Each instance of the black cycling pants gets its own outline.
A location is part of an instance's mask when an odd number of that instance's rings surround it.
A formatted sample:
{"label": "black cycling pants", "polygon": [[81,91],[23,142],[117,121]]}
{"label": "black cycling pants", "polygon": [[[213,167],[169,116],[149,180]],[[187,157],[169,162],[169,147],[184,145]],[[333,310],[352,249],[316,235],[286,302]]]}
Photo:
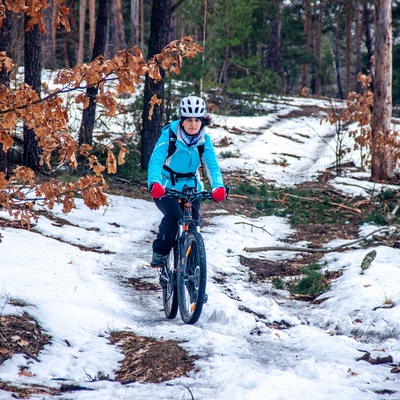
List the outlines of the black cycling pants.
{"label": "black cycling pants", "polygon": [[[177,198],[165,197],[159,199],[153,199],[157,207],[164,215],[159,226],[159,230],[156,238],[153,243],[153,251],[163,255],[168,255],[174,244],[174,243],[178,229],[178,222],[182,217],[183,213],[181,203],[179,203]],[[195,221],[200,219],[199,211],[200,213],[200,200],[194,200],[192,206],[192,216]]]}

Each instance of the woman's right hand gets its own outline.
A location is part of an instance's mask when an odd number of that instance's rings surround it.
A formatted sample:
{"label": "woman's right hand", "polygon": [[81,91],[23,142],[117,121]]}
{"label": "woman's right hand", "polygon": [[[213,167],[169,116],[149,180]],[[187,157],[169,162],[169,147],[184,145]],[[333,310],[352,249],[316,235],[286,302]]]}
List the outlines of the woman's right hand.
{"label": "woman's right hand", "polygon": [[151,196],[155,199],[158,199],[163,197],[166,193],[165,187],[162,185],[158,183],[152,183],[149,192]]}
{"label": "woman's right hand", "polygon": [[227,193],[225,188],[223,187],[218,187],[213,190],[211,195],[213,200],[218,203],[223,201],[227,196]]}

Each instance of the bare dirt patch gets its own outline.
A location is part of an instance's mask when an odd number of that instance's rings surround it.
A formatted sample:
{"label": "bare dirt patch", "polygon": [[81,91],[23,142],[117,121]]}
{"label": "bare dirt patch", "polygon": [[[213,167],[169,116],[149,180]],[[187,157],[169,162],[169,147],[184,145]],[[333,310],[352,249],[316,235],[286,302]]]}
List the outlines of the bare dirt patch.
{"label": "bare dirt patch", "polygon": [[60,391],[49,388],[37,385],[27,385],[19,384],[18,387],[3,381],[0,381],[0,390],[6,391],[12,393],[12,397],[16,399],[28,399],[32,397],[30,396],[36,395],[40,395],[44,398],[50,396],[59,394]]}
{"label": "bare dirt patch", "polygon": [[142,291],[160,291],[161,289],[160,285],[149,282],[142,279],[136,278],[129,278],[124,282],[128,285],[134,287],[135,290]]}
{"label": "bare dirt patch", "polygon": [[266,280],[281,277],[286,277],[297,276],[300,274],[300,270],[311,263],[316,262],[322,257],[316,253],[302,257],[295,257],[284,261],[276,262],[268,259],[252,258],[248,258],[240,255],[240,260],[241,264],[249,268],[252,273],[252,281],[262,280]]}
{"label": "bare dirt patch", "polygon": [[[50,336],[43,332],[38,322],[26,312],[25,312],[20,315],[4,315],[0,317],[0,365],[10,358],[15,354],[23,354],[27,358],[31,358],[38,361],[39,352],[43,350],[44,346],[50,344],[51,340]],[[13,393],[13,397],[22,399],[31,397],[34,394],[48,395],[57,393],[54,390],[36,385],[18,385],[18,387],[4,381],[0,381],[0,389]],[[21,376],[32,377],[33,375],[28,368],[21,367],[19,374]]]}
{"label": "bare dirt patch", "polygon": [[[356,240],[359,236],[359,224],[362,217],[357,213],[349,212],[346,217],[346,224],[324,223],[303,223],[290,226],[294,232],[285,239],[288,248],[295,243],[303,242],[306,247],[315,249],[326,248],[327,243],[335,239]],[[292,277],[299,276],[302,268],[307,267],[308,265],[317,263],[322,257],[322,253],[293,252],[285,261],[276,262],[268,259],[268,253],[264,253],[259,257],[249,257],[241,256],[240,259],[241,264],[249,268],[253,280],[271,280],[282,277]],[[265,214],[257,208],[254,202],[246,196],[235,195],[234,187],[237,183],[247,179],[245,171],[241,173],[236,172],[227,174],[226,179],[228,183],[233,187],[232,196],[226,201],[217,205],[219,209],[224,210],[225,213],[233,215],[238,214],[250,217],[257,217]],[[334,203],[341,195],[331,186],[329,182],[334,175],[328,171],[319,176],[315,181],[309,182],[305,182],[295,187],[300,190],[309,190],[329,192]],[[261,185],[268,185],[269,183],[258,176],[256,184]],[[207,211],[211,210],[208,204],[205,207]]]}
{"label": "bare dirt patch", "polygon": [[122,332],[112,332],[109,339],[112,344],[121,346],[122,351],[125,356],[121,366],[116,375],[116,380],[122,383],[130,383],[134,382],[149,383],[158,383],[170,380],[185,375],[194,369],[194,362],[198,357],[189,355],[184,349],[180,347],[178,342],[167,340],[157,340],[153,338],[139,336],[132,332]]}
{"label": "bare dirt patch", "polygon": [[51,337],[43,332],[37,321],[25,312],[21,315],[5,315],[0,317],[0,365],[15,354],[23,354],[29,358],[36,360],[38,360],[39,351],[43,349],[45,345],[50,344]]}

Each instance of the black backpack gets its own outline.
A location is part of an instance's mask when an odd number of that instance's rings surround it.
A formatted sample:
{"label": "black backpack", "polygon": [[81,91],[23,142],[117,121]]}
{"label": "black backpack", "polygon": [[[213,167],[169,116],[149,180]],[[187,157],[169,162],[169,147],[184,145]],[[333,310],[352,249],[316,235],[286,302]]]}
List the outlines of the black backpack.
{"label": "black backpack", "polygon": [[[168,158],[175,152],[176,148],[176,144],[177,136],[170,127],[170,122],[162,127],[162,131],[169,128],[169,141],[167,157]],[[195,177],[195,173],[178,173],[174,171],[168,166],[164,164],[163,168],[170,173],[172,185],[174,186],[176,182],[179,178],[190,178]],[[204,147],[205,147],[204,143],[197,146],[197,148],[199,153],[201,165],[202,174],[204,177],[204,170],[202,162],[202,156],[204,152]]]}
{"label": "black backpack", "polygon": [[[165,129],[169,129],[169,143],[167,157],[168,158],[175,152],[176,148],[176,143],[177,137],[176,135],[170,127],[170,123],[167,123],[162,129],[163,132]],[[205,143],[201,144],[197,147],[199,153],[200,159],[201,161],[204,150],[204,144]]]}

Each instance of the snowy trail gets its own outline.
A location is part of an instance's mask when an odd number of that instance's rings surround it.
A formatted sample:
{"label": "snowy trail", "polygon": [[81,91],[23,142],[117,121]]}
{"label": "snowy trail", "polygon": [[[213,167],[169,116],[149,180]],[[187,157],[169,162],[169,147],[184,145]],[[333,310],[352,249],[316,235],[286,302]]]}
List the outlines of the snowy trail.
{"label": "snowy trail", "polygon": [[[298,397],[313,400],[395,400],[400,392],[399,374],[390,374],[390,365],[375,365],[356,360],[368,350],[373,356],[390,354],[396,363],[400,362],[400,308],[397,304],[400,296],[400,250],[379,246],[374,264],[364,275],[360,275],[359,265],[368,249],[356,249],[343,253],[333,253],[324,257],[330,270],[342,270],[343,274],[326,295],[329,299],[317,306],[290,300],[287,292],[277,290],[269,283],[249,282],[250,272],[239,261],[245,247],[280,245],[292,230],[283,218],[265,217],[254,220],[237,215],[214,216],[202,231],[208,255],[208,301],[196,326],[185,325],[178,317],[172,321],[166,319],[162,310],[161,291],[141,291],[126,283],[129,278],[158,285],[158,273],[148,267],[154,235],[161,215],[152,202],[111,196],[109,207],[96,211],[89,210],[79,200],[77,209],[65,216],[57,206],[53,214],[70,222],[62,226],[42,216],[36,228],[42,234],[6,228],[1,231],[4,237],[0,247],[0,304],[3,315],[26,311],[38,319],[52,338],[52,345],[45,348],[38,362],[17,355],[0,366],[0,379],[18,384],[26,383],[57,387],[61,381],[85,386],[88,390],[62,394],[62,400],[183,399],[210,400],[291,400]],[[213,133],[216,142],[227,135],[232,144],[217,151],[239,153],[241,158],[221,158],[221,166],[227,170],[243,169],[257,172],[283,186],[310,179],[332,162],[333,152],[321,137],[332,138],[332,127],[320,125],[317,117],[285,120],[279,118],[297,107],[294,101],[285,109],[261,118],[227,118]],[[113,377],[123,356],[116,347],[109,344],[107,337],[112,330],[130,330],[139,335],[183,341],[182,346],[198,358],[195,370],[188,375],[162,384],[121,384],[110,381],[88,381],[88,376],[95,377],[98,372]],[[273,261],[282,261],[289,255],[282,252],[271,252],[266,256]],[[391,309],[378,308],[387,296],[393,299],[395,306]],[[9,299],[22,299],[31,304],[22,308],[12,305]],[[273,235],[254,230],[243,222],[263,226]],[[227,134],[227,129],[237,126],[249,133]],[[280,164],[284,153],[294,155],[286,165]],[[25,366],[34,375],[29,378],[18,373]],[[283,321],[287,329],[275,329],[271,324]],[[13,399],[9,393],[0,390],[0,399]],[[365,227],[365,233],[375,228]],[[44,399],[43,395],[31,398]]]}
{"label": "snowy trail", "polygon": [[[232,243],[241,243],[240,238],[246,237],[246,243],[256,244],[278,244],[291,230],[282,220],[272,217],[258,219],[258,224],[275,227],[275,236],[252,233],[250,228],[236,223],[240,221],[250,222],[245,217],[221,216],[214,218],[203,231],[208,254],[208,292],[210,300],[205,306],[200,321],[194,326],[185,326],[178,316],[174,321],[166,320],[163,313],[160,292],[148,292],[136,291],[130,286],[120,286],[124,278],[134,277],[154,284],[158,284],[158,273],[147,266],[150,253],[152,236],[148,231],[136,232],[133,238],[128,233],[131,228],[131,222],[119,227],[119,237],[127,239],[125,243],[118,243],[123,252],[108,256],[104,262],[111,266],[105,268],[100,263],[96,269],[96,274],[107,283],[109,293],[103,292],[103,297],[111,299],[117,295],[118,301],[109,303],[113,313],[112,318],[116,328],[122,324],[121,318],[128,328],[141,335],[183,341],[182,346],[192,354],[200,356],[199,366],[200,372],[188,378],[185,384],[189,385],[199,398],[232,399],[243,399],[250,389],[255,399],[261,398],[273,388],[282,393],[282,384],[288,380],[301,382],[301,386],[285,386],[284,397],[270,397],[286,399],[301,395],[317,399],[331,399],[333,384],[341,399],[358,398],[361,389],[331,381],[338,373],[346,375],[348,370],[357,370],[361,366],[354,360],[362,354],[357,352],[357,343],[346,336],[341,337],[329,336],[326,331],[318,328],[319,316],[311,311],[307,305],[291,301],[284,297],[279,298],[269,285],[248,283],[248,272],[237,260],[242,248],[231,249]],[[132,223],[142,225],[143,209],[151,210],[152,203],[145,204],[135,210],[130,207],[131,201],[126,201],[122,208],[114,211],[118,214],[133,212]],[[294,327],[288,330],[270,329],[264,322],[283,321]],[[240,310],[240,305],[267,316],[267,321],[259,321],[255,316]],[[158,224],[158,211],[147,211],[146,218]],[[362,399],[376,399],[376,394],[364,393]],[[229,389],[224,386],[223,381],[228,374],[230,378]],[[215,278],[224,275],[224,284],[215,283]],[[104,235],[102,247],[108,247],[108,236]],[[374,346],[364,346],[362,348],[372,351]],[[171,385],[180,385],[184,378]],[[99,239],[92,242],[99,244]],[[369,369],[366,362],[364,368]]]}

